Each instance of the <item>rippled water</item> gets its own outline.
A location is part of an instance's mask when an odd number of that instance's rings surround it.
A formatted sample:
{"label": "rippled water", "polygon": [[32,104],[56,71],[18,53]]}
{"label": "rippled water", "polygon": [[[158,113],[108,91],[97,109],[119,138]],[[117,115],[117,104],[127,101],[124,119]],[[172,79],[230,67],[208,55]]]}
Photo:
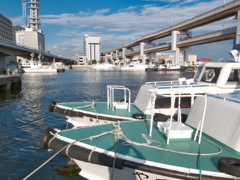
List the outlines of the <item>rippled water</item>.
{"label": "rippled water", "polygon": [[[180,77],[192,78],[193,74],[178,72],[156,72],[134,71],[106,70],[78,69],[71,69],[61,73],[52,74],[44,73],[26,73],[21,75],[22,87],[22,91],[13,91],[0,94],[0,179],[12,179],[16,180],[24,178],[43,163],[55,153],[49,152],[39,149],[39,143],[43,133],[47,127],[62,129],[66,129],[66,118],[62,115],[48,112],[48,105],[53,100],[57,102],[98,101],[106,101],[106,85],[123,85],[131,90],[132,98],[133,102],[141,85],[148,81],[156,81],[175,80]],[[30,177],[27,179],[41,180],[52,179],[63,180],[67,179],[76,180],[84,180],[78,174],[80,170],[68,158],[61,155],[58,155]]]}

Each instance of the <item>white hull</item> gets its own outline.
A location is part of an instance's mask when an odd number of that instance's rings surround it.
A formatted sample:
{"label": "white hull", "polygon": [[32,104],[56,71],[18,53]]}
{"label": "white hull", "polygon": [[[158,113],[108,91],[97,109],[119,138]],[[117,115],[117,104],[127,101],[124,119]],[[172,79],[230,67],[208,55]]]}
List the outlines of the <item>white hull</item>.
{"label": "white hull", "polygon": [[21,72],[28,73],[53,73],[57,72],[57,69],[37,69],[28,68],[24,69],[20,69]]}
{"label": "white hull", "polygon": [[94,65],[93,68],[94,69],[105,69],[114,68],[115,66],[111,64],[96,64],[98,65]]}
{"label": "white hull", "polygon": [[146,66],[144,67],[121,67],[121,70],[144,70],[148,67]]}
{"label": "white hull", "polygon": [[134,64],[130,64],[126,66],[121,67],[121,70],[146,70],[144,69],[148,68],[148,66],[144,64],[140,63],[132,63]]}
{"label": "white hull", "polygon": [[[158,175],[140,170],[132,169],[133,168],[124,167],[123,169],[119,169],[115,168],[115,169],[108,167],[94,164],[81,161],[74,159],[73,159],[75,163],[79,166],[81,170],[79,174],[83,177],[84,177],[91,180],[106,180],[110,179],[119,180],[136,180],[145,179],[152,180],[161,179],[166,180],[164,179],[171,180],[178,180],[175,178],[169,177],[161,175]],[[112,175],[113,173],[113,177],[112,179]]]}

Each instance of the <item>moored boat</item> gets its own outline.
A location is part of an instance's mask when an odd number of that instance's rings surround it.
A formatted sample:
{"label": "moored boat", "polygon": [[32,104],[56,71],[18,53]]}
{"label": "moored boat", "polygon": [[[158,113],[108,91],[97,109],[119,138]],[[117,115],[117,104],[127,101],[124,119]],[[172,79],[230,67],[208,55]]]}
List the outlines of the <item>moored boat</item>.
{"label": "moored boat", "polygon": [[142,63],[135,61],[133,62],[132,62],[129,64],[125,66],[123,66],[122,65],[121,70],[144,70],[149,67],[144,63]]}
{"label": "moored boat", "polygon": [[18,65],[19,72],[24,73],[53,73],[57,72],[57,68],[56,70],[51,64],[41,63],[41,62],[39,63],[31,61],[22,61],[24,62],[20,62]]}
{"label": "moored boat", "polygon": [[157,67],[153,68],[154,71],[183,71],[187,68],[186,67],[182,67],[178,65],[172,65],[166,64],[168,65],[160,65]]}
{"label": "moored boat", "polygon": [[102,63],[100,64],[96,64],[91,67],[94,69],[106,69],[113,68],[116,66],[114,64],[106,63]]}
{"label": "moored boat", "polygon": [[[154,121],[153,116],[148,120],[122,122],[65,130],[62,131],[49,128],[46,130],[41,141],[41,149],[49,149],[65,155],[74,160],[81,170],[80,175],[88,179],[106,179],[123,180],[148,179],[152,180],[161,179],[220,179],[224,180],[231,179],[240,179],[240,161],[239,157],[240,149],[240,132],[239,128],[240,124],[239,118],[240,114],[239,110],[240,106],[240,92],[232,92],[219,95],[209,94],[196,96],[195,102],[185,123],[181,121],[180,114],[175,122],[172,118],[174,114],[165,122]],[[154,91],[151,102],[152,108],[151,114],[154,115],[154,95],[158,96]],[[178,95],[171,96],[178,96],[179,100],[190,95]],[[180,108],[181,103],[177,104]]]}
{"label": "moored boat", "polygon": [[[107,91],[108,93],[106,102],[69,102],[61,103],[51,102],[49,106],[49,111],[64,114],[67,118],[67,122],[71,123],[76,127],[93,125],[121,121],[131,121],[139,119],[149,119],[150,116],[152,93],[157,92],[156,100],[154,106],[155,119],[167,119],[172,112],[177,115],[179,111],[178,105],[178,97],[174,97],[171,95],[186,94],[191,96],[180,99],[182,102],[180,108],[182,113],[182,118],[186,118],[189,113],[190,109],[194,102],[196,95],[203,94],[206,92],[211,93],[233,92],[235,88],[240,88],[239,77],[238,75],[240,71],[240,63],[207,63],[199,66],[198,70],[193,79],[180,78],[175,81],[165,81],[147,82],[143,85],[141,87],[134,102],[131,101],[131,95],[130,90],[123,86],[107,86]],[[116,90],[120,90],[123,92],[123,96],[117,96],[113,94]],[[122,100],[125,102],[124,106],[116,106]],[[125,93],[128,92],[129,99]],[[165,96],[169,94],[169,98]]]}

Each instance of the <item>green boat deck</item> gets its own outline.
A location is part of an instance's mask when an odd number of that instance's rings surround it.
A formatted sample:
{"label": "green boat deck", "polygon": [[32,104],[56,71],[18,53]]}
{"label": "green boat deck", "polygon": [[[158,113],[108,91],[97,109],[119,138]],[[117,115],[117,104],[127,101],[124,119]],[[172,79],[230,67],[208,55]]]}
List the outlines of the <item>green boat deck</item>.
{"label": "green boat deck", "polygon": [[[73,102],[69,103],[59,103],[57,104],[68,108],[74,108],[83,111],[88,112],[101,114],[106,115],[117,116],[129,118],[132,118],[132,114],[144,114],[141,110],[139,110],[132,102],[131,104],[130,111],[129,113],[128,109],[114,109],[114,112],[112,108],[112,107],[107,108],[107,103],[105,102],[94,102],[95,105],[94,108],[88,106],[89,105],[93,104],[91,103],[93,102]],[[146,114],[145,114],[147,118],[148,118],[151,116]],[[85,106],[87,106],[89,107],[84,107]],[[83,106],[84,108],[82,108]]]}
{"label": "green boat deck", "polygon": [[[219,172],[218,167],[218,159],[222,157],[230,157],[239,158],[240,153],[231,149],[219,142],[204,134],[200,145],[192,139],[173,140],[171,139],[169,144],[166,143],[166,137],[158,130],[157,126],[157,122],[154,122],[152,137],[148,137],[149,131],[149,120],[139,120],[141,121],[121,122],[120,125],[121,129],[126,137],[133,142],[142,143],[146,144],[146,140],[142,136],[143,133],[147,138],[152,140],[152,143],[148,146],[141,146],[132,144],[130,145],[126,145],[126,141],[120,140],[117,153],[149,161],[194,169],[201,169],[203,170]],[[112,124],[105,124],[103,125],[87,127],[76,129],[66,130],[59,132],[60,135],[71,139],[78,140],[101,134],[101,133],[111,131],[116,128]],[[113,134],[108,134],[92,139],[94,140],[86,140],[81,142],[104,149],[114,152],[115,144],[115,139]],[[218,153],[214,155],[206,155],[214,153]],[[149,146],[155,146],[153,148]]]}

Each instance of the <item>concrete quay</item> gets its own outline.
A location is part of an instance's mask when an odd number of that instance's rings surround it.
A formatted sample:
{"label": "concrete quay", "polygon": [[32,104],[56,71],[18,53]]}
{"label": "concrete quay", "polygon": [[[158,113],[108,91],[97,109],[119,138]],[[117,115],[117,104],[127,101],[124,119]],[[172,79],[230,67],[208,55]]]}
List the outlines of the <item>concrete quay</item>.
{"label": "concrete quay", "polygon": [[15,74],[13,75],[0,75],[0,92],[4,92],[9,91],[15,89],[20,89],[21,87],[21,83],[20,76],[19,74]]}
{"label": "concrete quay", "polygon": [[71,65],[72,67],[72,69],[83,68],[90,68],[92,66],[88,65]]}

